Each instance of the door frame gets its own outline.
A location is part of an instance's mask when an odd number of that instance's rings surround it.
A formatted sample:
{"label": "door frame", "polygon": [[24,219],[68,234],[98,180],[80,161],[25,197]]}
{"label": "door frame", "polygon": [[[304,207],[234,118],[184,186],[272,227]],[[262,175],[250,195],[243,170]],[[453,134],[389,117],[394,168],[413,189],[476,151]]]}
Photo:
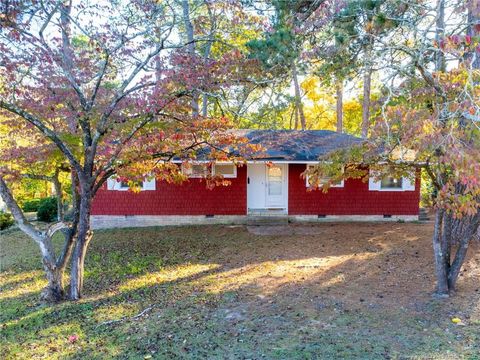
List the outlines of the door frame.
{"label": "door frame", "polygon": [[[262,208],[258,208],[258,210],[270,210],[268,209],[277,210],[284,210],[288,215],[289,181],[288,182],[289,175],[289,163],[278,163],[272,162],[272,165],[281,167],[283,169],[282,174],[283,206],[268,206],[267,201],[268,196],[267,192],[268,186],[268,181],[267,166],[266,162],[253,162],[256,164],[263,163],[263,180],[264,184],[263,189],[263,200],[264,205]],[[247,199],[247,211],[252,210],[257,210],[253,208],[250,210],[248,202],[248,188],[249,190],[248,183],[249,175],[248,168],[249,164],[247,163]]]}

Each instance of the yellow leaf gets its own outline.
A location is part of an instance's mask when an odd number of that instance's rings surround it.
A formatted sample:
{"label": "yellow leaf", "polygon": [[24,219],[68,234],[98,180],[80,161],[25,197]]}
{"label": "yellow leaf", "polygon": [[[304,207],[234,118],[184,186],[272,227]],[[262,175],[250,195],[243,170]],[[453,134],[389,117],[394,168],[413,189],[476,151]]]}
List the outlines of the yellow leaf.
{"label": "yellow leaf", "polygon": [[460,318],[456,317],[455,317],[451,319],[452,323],[457,324],[461,323],[462,321]]}

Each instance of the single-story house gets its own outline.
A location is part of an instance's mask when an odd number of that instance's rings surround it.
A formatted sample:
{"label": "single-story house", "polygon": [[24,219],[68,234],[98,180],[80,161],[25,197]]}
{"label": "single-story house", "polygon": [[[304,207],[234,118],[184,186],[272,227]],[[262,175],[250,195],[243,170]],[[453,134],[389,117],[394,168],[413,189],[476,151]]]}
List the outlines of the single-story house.
{"label": "single-story house", "polygon": [[[414,182],[407,178],[386,178],[378,182],[372,175],[368,182],[360,179],[348,179],[332,187],[326,192],[309,189],[308,181],[301,175],[307,167],[317,163],[320,157],[332,151],[358,144],[362,139],[349,135],[323,130],[302,131],[272,130],[242,130],[241,135],[247,137],[251,143],[262,145],[265,151],[261,158],[247,159],[246,165],[239,166],[229,163],[217,163],[210,167],[200,162],[187,168],[189,179],[181,184],[172,184],[159,180],[144,181],[141,193],[128,192],[128,187],[112,178],[98,191],[93,203],[91,219],[93,228],[217,223],[234,224],[247,223],[252,217],[271,216],[286,218],[290,221],[357,221],[400,220],[409,221],[418,220],[420,193],[420,176]],[[232,183],[228,186],[218,186],[208,190],[203,178],[205,171],[211,171],[215,174],[221,174]]]}

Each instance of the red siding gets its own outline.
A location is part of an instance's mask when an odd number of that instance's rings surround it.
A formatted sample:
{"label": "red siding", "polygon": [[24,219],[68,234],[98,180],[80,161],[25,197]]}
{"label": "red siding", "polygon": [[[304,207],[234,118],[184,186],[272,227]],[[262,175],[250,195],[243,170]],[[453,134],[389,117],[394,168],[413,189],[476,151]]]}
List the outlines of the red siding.
{"label": "red siding", "polygon": [[324,194],[321,190],[307,191],[305,179],[301,178],[300,174],[305,171],[307,165],[299,164],[291,164],[289,167],[289,214],[294,215],[412,215],[419,215],[420,180],[417,178],[415,191],[390,192],[386,191],[369,191],[367,181],[366,183],[361,180],[351,179],[346,180],[343,188],[330,188],[328,192]]}
{"label": "red siding", "polygon": [[205,215],[209,214],[218,215],[246,215],[246,166],[237,168],[237,178],[229,179],[232,185],[216,187],[211,190],[207,189],[205,182],[194,178],[180,185],[176,185],[157,180],[155,191],[143,191],[137,194],[127,191],[110,191],[106,189],[106,185],[98,191],[93,203],[92,215]]}
{"label": "red siding", "polygon": [[[143,191],[137,194],[126,191],[108,191],[105,186],[98,191],[93,203],[92,215],[245,215],[247,206],[246,166],[238,168],[237,178],[231,179],[231,185],[224,187],[216,187],[212,190],[207,189],[205,183],[198,179],[192,179],[180,185],[168,184],[162,181],[157,181],[155,191]],[[321,190],[307,191],[305,180],[299,175],[305,170],[306,166],[301,164],[290,164],[289,169],[289,197],[288,202],[289,214],[298,215],[419,215],[420,180],[416,179],[416,191],[397,192],[369,191],[368,184],[360,180],[346,179],[344,188],[332,188],[325,194]]]}

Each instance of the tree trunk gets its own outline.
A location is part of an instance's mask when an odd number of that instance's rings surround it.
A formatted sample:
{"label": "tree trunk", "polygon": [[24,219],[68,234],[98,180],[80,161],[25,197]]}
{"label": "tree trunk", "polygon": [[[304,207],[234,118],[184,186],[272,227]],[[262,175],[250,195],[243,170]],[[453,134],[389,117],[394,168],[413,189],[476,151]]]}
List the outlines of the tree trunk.
{"label": "tree trunk", "polygon": [[446,262],[445,259],[445,255],[442,250],[443,249],[442,242],[443,234],[442,234],[444,222],[444,210],[437,210],[435,217],[435,222],[433,240],[433,247],[434,253],[437,282],[436,294],[440,296],[445,297],[449,294]]}
{"label": "tree trunk", "polygon": [[58,172],[55,172],[57,173],[53,176],[52,181],[54,185],[57,202],[57,220],[59,221],[63,221],[64,219],[64,212],[63,201],[62,186],[59,180],[58,176]]}
{"label": "tree trunk", "polygon": [[371,82],[372,70],[369,66],[365,71],[364,76],[363,92],[362,113],[362,138],[368,138],[368,133],[370,126],[370,108],[371,86]]}
{"label": "tree trunk", "polygon": [[336,87],[336,120],[337,118],[336,131],[342,134],[343,130],[343,81],[339,80],[337,80]]}
{"label": "tree trunk", "polygon": [[[182,3],[184,21],[187,37],[187,41],[188,43],[187,48],[190,56],[195,57],[195,51],[194,30],[193,25],[190,18],[190,11],[189,0],[183,0]],[[199,114],[199,96],[198,91],[194,90],[192,93],[192,100],[191,104],[192,108],[192,115],[196,118]]]}
{"label": "tree trunk", "polygon": [[457,232],[457,239],[455,239],[458,244],[454,260],[449,268],[448,279],[448,283],[450,292],[454,292],[456,289],[456,283],[461,270],[461,268],[466,258],[470,242],[474,239],[479,229],[480,223],[480,212],[475,215],[476,216],[468,217],[457,220],[457,227],[458,223],[462,223],[460,227],[461,231]]}
{"label": "tree trunk", "polygon": [[[213,43],[214,39],[214,35],[216,24],[214,15],[212,11],[211,5],[207,0],[205,3],[209,17],[210,23],[209,40],[206,44],[204,55],[203,54],[204,61],[208,61]],[[206,93],[202,95],[202,116],[207,118],[208,112],[208,96]]]}
{"label": "tree trunk", "polygon": [[43,262],[46,275],[48,281],[48,285],[43,289],[40,296],[41,300],[51,303],[55,303],[63,300],[65,296],[64,283],[64,268],[60,268],[55,266],[55,264],[50,262],[43,258]]}
{"label": "tree trunk", "polygon": [[[445,32],[445,0],[438,0],[437,5],[436,31],[435,35],[435,39],[438,45],[443,40]],[[445,56],[443,52],[440,47],[439,47],[435,55],[435,70],[444,72],[446,69],[446,65]]]}
{"label": "tree trunk", "polygon": [[297,130],[298,128],[299,117],[298,114],[298,109],[295,105],[294,110],[294,130]]}
{"label": "tree trunk", "polygon": [[[300,86],[298,80],[298,76],[296,66],[294,63],[292,66],[292,75],[294,84],[295,94],[295,102],[299,117],[302,131],[306,129],[306,121],[303,109],[303,105],[302,103]],[[296,126],[295,129],[297,128]]]}
{"label": "tree trunk", "polygon": [[84,274],[84,263],[87,249],[93,234],[90,228],[91,196],[90,191],[83,189],[81,194],[78,229],[77,239],[73,250],[71,264],[70,289],[70,300],[77,300],[82,298]]}
{"label": "tree trunk", "polygon": [[[452,215],[441,209],[439,209],[436,214],[433,242],[437,283],[436,295],[443,297],[447,297],[455,292],[457,281],[468,252],[469,244],[475,236],[478,231],[480,224],[480,212],[472,217],[466,217],[459,219],[454,219]],[[456,248],[455,256],[451,262],[451,252],[454,245]]]}

